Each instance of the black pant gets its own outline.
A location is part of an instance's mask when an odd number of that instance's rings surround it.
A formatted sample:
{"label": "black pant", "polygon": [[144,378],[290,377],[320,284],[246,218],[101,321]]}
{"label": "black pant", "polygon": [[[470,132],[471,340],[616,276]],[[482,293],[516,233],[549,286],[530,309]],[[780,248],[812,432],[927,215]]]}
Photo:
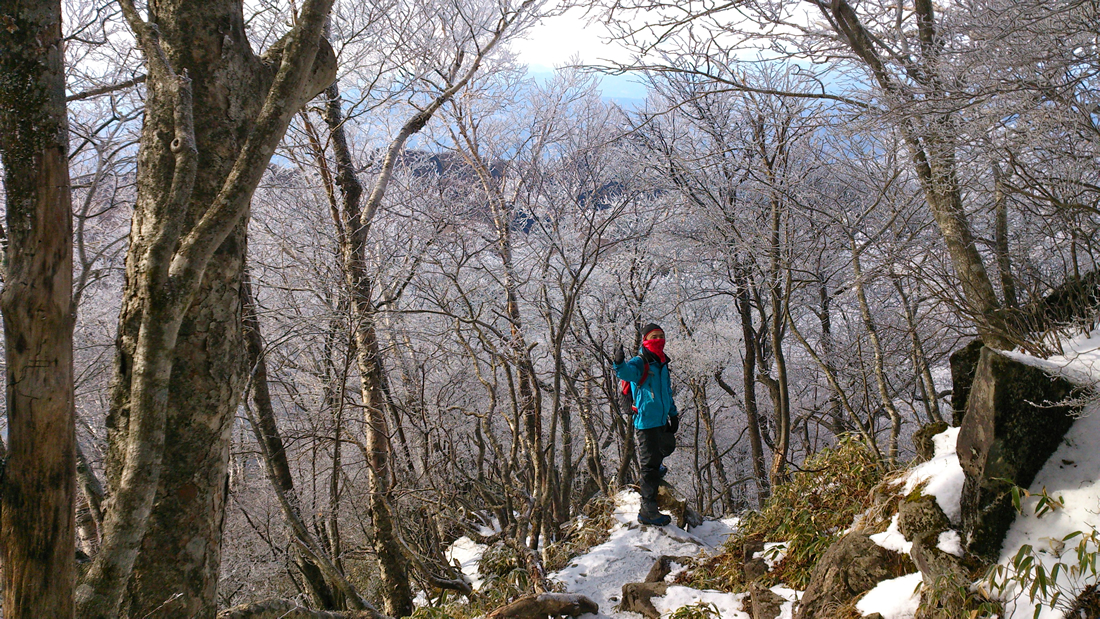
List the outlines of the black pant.
{"label": "black pant", "polygon": [[663,427],[658,427],[636,431],[639,463],[641,468],[640,493],[641,497],[641,514],[651,516],[658,513],[657,500],[658,488],[661,480],[660,469],[664,457],[671,452],[668,444],[671,438],[672,442],[676,438]]}

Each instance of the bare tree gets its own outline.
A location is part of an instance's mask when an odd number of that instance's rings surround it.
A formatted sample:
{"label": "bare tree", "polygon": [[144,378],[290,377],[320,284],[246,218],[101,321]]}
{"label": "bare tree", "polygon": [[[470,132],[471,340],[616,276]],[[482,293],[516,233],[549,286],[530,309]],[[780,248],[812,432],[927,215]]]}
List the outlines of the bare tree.
{"label": "bare tree", "polygon": [[145,120],[141,142],[137,203],[131,232],[116,371],[108,422],[110,450],[106,475],[113,491],[104,518],[101,547],[77,592],[78,614],[88,617],[114,617],[124,608],[130,616],[145,616],[157,608],[201,617],[213,615],[219,562],[230,424],[243,386],[244,371],[238,290],[243,272],[244,224],[250,198],[294,113],[334,79],[334,54],[320,36],[332,0],[305,1],[291,31],[262,58],[253,53],[245,35],[242,3],[233,0],[150,4],[144,18],[130,0],[120,4],[147,63]]}

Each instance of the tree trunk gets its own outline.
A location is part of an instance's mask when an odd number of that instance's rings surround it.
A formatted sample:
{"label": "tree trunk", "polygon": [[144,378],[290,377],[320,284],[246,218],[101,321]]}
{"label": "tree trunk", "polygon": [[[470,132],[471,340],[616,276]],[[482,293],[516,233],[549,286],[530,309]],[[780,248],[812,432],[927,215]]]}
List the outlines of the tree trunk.
{"label": "tree trunk", "polygon": [[[248,361],[252,376],[252,398],[255,409],[250,418],[256,438],[261,447],[261,452],[268,476],[280,500],[288,528],[302,546],[313,544],[311,536],[302,535],[300,523],[304,522],[295,490],[289,462],[276,420],[269,389],[264,344],[250,282],[246,273],[241,289],[241,297],[244,333]],[[336,590],[326,581],[322,572],[299,547],[293,549],[294,561],[306,585],[307,590],[315,606],[325,610],[343,610],[343,601]],[[313,548],[315,554],[321,552],[322,548]]]}
{"label": "tree trunk", "polygon": [[781,253],[781,208],[779,198],[774,196],[771,200],[771,241],[770,245],[769,286],[772,324],[769,330],[772,352],[776,368],[775,388],[773,388],[776,426],[775,447],[771,468],[769,472],[770,482],[773,487],[787,481],[787,461],[790,442],[791,425],[788,382],[783,343],[785,297],[784,292]]}
{"label": "tree trunk", "polygon": [[5,3],[0,12],[0,50],[0,158],[3,162],[8,237],[2,306],[4,323],[7,386],[8,450],[4,471],[0,538],[3,560],[3,616],[17,619],[74,617],[73,592],[75,573],[75,434],[73,396],[72,216],[68,167],[68,131],[66,115],[60,2],[19,1]]}
{"label": "tree trunk", "polygon": [[939,408],[939,400],[934,381],[930,369],[930,365],[918,329],[917,310],[918,306],[916,301],[911,301],[903,286],[900,277],[891,272],[891,278],[905,309],[905,313],[912,346],[914,363],[921,389],[924,394],[924,405],[931,423],[944,421]]}
{"label": "tree trunk", "polygon": [[[963,203],[956,170],[955,137],[958,133],[952,112],[922,111],[916,108],[921,102],[905,92],[901,83],[890,74],[873,38],[860,21],[848,0],[817,4],[854,54],[865,64],[883,93],[885,102],[897,116],[896,123],[908,148],[927,203],[941,232],[973,320],[984,343],[996,349],[1006,349],[1012,346],[1001,307],[976,244]],[[910,74],[922,74],[923,86],[931,91],[922,97],[942,104],[949,95],[944,89],[938,64],[944,40],[936,33],[937,25],[933,2],[921,2],[914,5],[920,32],[920,63],[910,70]]]}
{"label": "tree trunk", "polygon": [[[770,486],[768,480],[762,441],[756,392],[757,334],[753,324],[750,283],[747,268],[739,268],[737,272],[737,306],[741,321],[744,349],[742,359],[744,401],[745,411],[749,433],[753,474],[756,480],[758,500],[761,505],[770,494]],[[719,380],[719,384],[733,397],[733,390]]]}
{"label": "tree trunk", "polygon": [[[819,271],[818,278],[818,290],[819,308],[814,312],[818,317],[821,327],[822,337],[821,341],[823,361],[829,366],[830,370],[835,371],[834,350],[834,341],[832,332],[831,313],[831,296],[824,276]],[[845,430],[845,426],[842,409],[838,397],[834,394],[829,401],[829,412],[832,429],[835,436],[840,436]]]}
{"label": "tree trunk", "polygon": [[1009,242],[1007,197],[1002,177],[1002,172],[999,164],[994,162],[992,167],[994,184],[995,238],[994,247],[1005,305],[1009,308],[1018,308],[1018,303],[1014,278],[1012,274]]}
{"label": "tree trunk", "polygon": [[884,366],[884,352],[878,334],[877,326],[871,313],[864,286],[861,258],[861,253],[865,246],[858,246],[855,237],[850,237],[854,280],[853,285],[855,289],[861,316],[872,346],[874,373],[880,401],[891,422],[891,427],[887,458],[890,465],[896,467],[901,426],[901,417],[890,396]]}
{"label": "tree trunk", "polygon": [[350,295],[357,364],[359,370],[368,455],[369,503],[374,531],[373,542],[382,581],[386,614],[397,617],[409,615],[413,609],[413,598],[408,575],[409,563],[399,540],[400,534],[391,503],[392,450],[389,425],[386,413],[390,403],[385,396],[384,371],[377,337],[375,308],[372,299],[373,282],[367,270],[366,259],[370,225],[380,203],[398,154],[409,137],[424,126],[429,118],[419,114],[405,125],[391,144],[365,211],[360,204],[363,188],[356,175],[345,133],[338,84],[333,84],[328,91],[324,119],[330,131],[336,165],[336,183],[341,191],[337,225],[341,247],[345,284]]}
{"label": "tree trunk", "polygon": [[168,1],[149,4],[147,24],[129,0],[120,4],[148,63],[147,95],[139,155],[138,196],[132,223],[109,416],[107,477],[114,493],[103,526],[103,544],[77,594],[81,617],[112,617],[118,613],[125,589],[124,615],[143,618],[155,612],[192,617],[211,617],[215,614],[222,528],[225,506],[230,433],[245,374],[239,295],[245,255],[245,221],[250,199],[295,111],[333,80],[336,58],[320,33],[332,0],[306,0],[293,30],[262,59],[252,53],[246,36],[242,4],[236,0]]}
{"label": "tree trunk", "polygon": [[[716,442],[715,425],[712,411],[707,398],[705,378],[701,377],[690,384],[698,414],[704,425],[708,459],[713,465],[718,481],[718,487],[723,513],[729,514],[735,512],[734,499],[732,493],[733,487],[730,483],[723,460],[723,455]],[[700,450],[696,444],[696,453]]]}

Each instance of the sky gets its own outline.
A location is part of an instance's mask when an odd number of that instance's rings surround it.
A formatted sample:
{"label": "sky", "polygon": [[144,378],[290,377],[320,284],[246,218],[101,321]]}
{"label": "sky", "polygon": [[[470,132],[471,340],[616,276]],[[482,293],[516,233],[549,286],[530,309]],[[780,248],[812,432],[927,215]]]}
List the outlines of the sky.
{"label": "sky", "polygon": [[[565,15],[544,19],[530,30],[524,39],[514,41],[511,46],[521,62],[528,65],[530,74],[535,77],[549,76],[555,68],[578,62],[582,64],[603,64],[609,61],[628,62],[631,54],[616,42],[609,41],[610,33],[601,23],[589,23],[582,8],[569,10]],[[606,98],[622,101],[639,102],[645,98],[645,89],[633,76],[602,76],[601,87]]]}

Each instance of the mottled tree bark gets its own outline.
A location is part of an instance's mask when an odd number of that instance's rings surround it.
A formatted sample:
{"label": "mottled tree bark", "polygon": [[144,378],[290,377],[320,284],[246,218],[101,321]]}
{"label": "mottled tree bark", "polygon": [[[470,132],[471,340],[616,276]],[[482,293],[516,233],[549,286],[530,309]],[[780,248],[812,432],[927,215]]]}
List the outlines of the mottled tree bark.
{"label": "mottled tree bark", "polygon": [[153,612],[192,617],[213,617],[226,494],[229,434],[246,373],[239,298],[245,251],[245,222],[249,201],[295,111],[334,79],[336,59],[320,34],[332,0],[308,0],[302,5],[295,28],[261,58],[252,53],[245,33],[242,3],[234,0],[172,0],[150,3],[146,22],[129,0],[120,4],[148,63],[147,93],[138,164],[138,196],[133,215],[108,426],[109,450],[106,474],[113,492],[104,518],[103,545],[77,594],[82,617],[147,616]]}
{"label": "mottled tree bark", "polygon": [[68,147],[60,2],[6,1],[0,9],[0,153],[5,173],[7,240],[2,304],[5,340],[8,430],[8,451],[4,469],[0,540],[3,558],[3,616],[15,619],[74,617],[73,590],[75,575],[75,432],[73,410],[72,218],[68,166]]}

